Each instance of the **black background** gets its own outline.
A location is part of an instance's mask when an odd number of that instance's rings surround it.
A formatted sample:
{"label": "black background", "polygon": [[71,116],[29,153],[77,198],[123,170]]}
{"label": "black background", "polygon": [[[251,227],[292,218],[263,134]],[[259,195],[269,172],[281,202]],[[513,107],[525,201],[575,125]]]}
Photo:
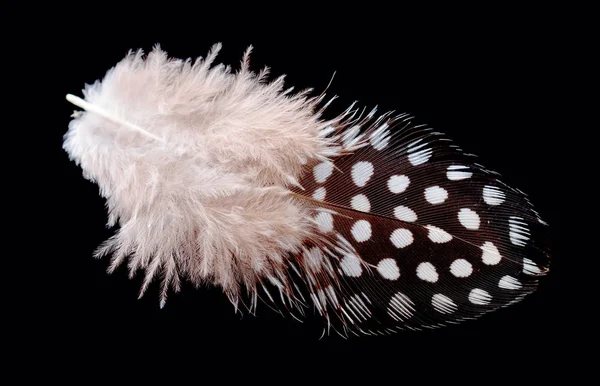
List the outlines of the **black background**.
{"label": "black background", "polygon": [[[166,3],[156,7],[96,4],[83,7],[38,7],[33,23],[40,40],[24,53],[30,65],[38,66],[36,55],[49,55],[47,62],[37,67],[36,80],[45,80],[52,108],[44,127],[44,155],[51,169],[45,177],[51,192],[43,204],[55,210],[47,229],[53,241],[44,247],[52,270],[44,290],[35,296],[46,304],[29,321],[40,336],[39,345],[51,354],[56,346],[69,353],[67,362],[85,362],[94,369],[97,359],[121,358],[158,366],[165,361],[189,362],[181,371],[204,367],[209,359],[236,365],[250,360],[264,365],[255,370],[261,377],[277,368],[293,373],[365,371],[369,374],[415,372],[424,380],[449,365],[448,379],[458,380],[476,370],[533,376],[552,375],[562,357],[556,350],[571,338],[563,327],[566,311],[561,276],[566,257],[562,252],[562,206],[558,204],[567,188],[556,176],[563,169],[561,128],[555,119],[563,89],[568,42],[558,10],[452,9],[420,13],[383,6],[343,6],[333,13],[300,3],[271,9],[253,8],[253,12],[227,4],[217,10],[198,3],[188,11]],[[216,288],[194,289],[187,285],[160,310],[156,283],[140,301],[137,297],[142,277],[128,278],[125,266],[112,275],[106,274],[107,260],[93,260],[92,253],[113,231],[105,228],[106,212],[96,186],[85,180],[60,146],[74,107],[64,100],[65,93],[80,95],[84,84],[98,80],[131,49],[149,50],[157,43],[172,56],[182,58],[204,56],[214,42],[224,43],[217,61],[236,66],[248,44],[254,46],[252,61],[255,71],[268,64],[274,77],[286,73],[288,85],[322,91],[336,71],[329,93],[340,95],[329,111],[337,114],[357,99],[362,106],[412,113],[419,121],[447,134],[466,151],[477,154],[484,165],[501,173],[507,183],[526,192],[544,219],[552,226],[553,262],[549,276],[542,280],[539,290],[520,303],[473,321],[433,331],[402,333],[393,336],[344,339],[334,335],[320,339],[321,324],[310,320],[302,324],[289,318],[283,318],[260,304],[257,317],[235,315],[225,296]]]}

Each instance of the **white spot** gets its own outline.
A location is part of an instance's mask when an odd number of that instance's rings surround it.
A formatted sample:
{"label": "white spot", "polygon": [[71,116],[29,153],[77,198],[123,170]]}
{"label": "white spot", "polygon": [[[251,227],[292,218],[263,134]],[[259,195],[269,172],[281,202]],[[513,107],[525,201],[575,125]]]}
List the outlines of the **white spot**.
{"label": "white spot", "polygon": [[372,314],[372,313],[367,306],[361,297],[363,297],[370,303],[369,299],[367,298],[365,294],[361,292],[361,294],[357,294],[353,295],[345,302],[347,307],[346,307],[357,319],[361,320],[367,320]]}
{"label": "white spot", "polygon": [[405,175],[394,175],[389,178],[389,179],[387,184],[390,191],[395,194],[404,192],[407,188],[410,182],[409,178]]}
{"label": "white spot", "polygon": [[424,263],[420,263],[416,270],[417,275],[419,279],[429,282],[433,283],[437,282],[439,276],[437,272],[435,267],[431,263],[427,262],[422,262]]}
{"label": "white spot", "polygon": [[359,220],[355,222],[351,229],[351,232],[354,238],[358,242],[362,242],[366,241],[370,239],[372,234],[371,225],[368,221],[364,220]]}
{"label": "white spot", "polygon": [[377,266],[377,270],[382,277],[389,280],[397,280],[400,276],[400,272],[398,266],[396,262],[393,258],[385,258],[380,261]]}
{"label": "white spot", "polygon": [[391,299],[388,308],[388,313],[394,320],[399,321],[404,321],[408,319],[413,315],[415,311],[414,304],[407,296],[402,293],[398,292]]}
{"label": "white spot", "polygon": [[359,277],[362,273],[362,268],[361,263],[358,257],[352,254],[348,253],[344,257],[340,263],[340,267],[345,275],[351,277]]}
{"label": "white spot", "polygon": [[521,288],[521,283],[515,278],[511,276],[507,275],[503,277],[502,277],[498,285],[501,288],[511,290],[516,290]]}
{"label": "white spot", "polygon": [[358,211],[369,212],[371,208],[370,202],[369,201],[367,197],[363,194],[359,194],[351,198],[351,207],[356,210]]}
{"label": "white spot", "polygon": [[419,145],[416,144],[421,140],[418,140],[409,145],[407,149],[408,153],[408,159],[411,164],[415,166],[422,164],[428,161],[432,154],[432,149],[428,148],[423,149],[423,147],[427,145],[427,142]]}
{"label": "white spot", "polygon": [[445,243],[451,241],[453,237],[448,233],[440,228],[431,225],[427,225],[426,228],[429,230],[428,237],[432,242],[437,243]]}
{"label": "white spot", "polygon": [[332,174],[333,170],[333,163],[326,161],[325,161],[314,166],[313,170],[313,174],[314,178],[317,183],[324,183],[327,179]]}
{"label": "white spot", "polygon": [[394,214],[396,218],[402,221],[411,222],[413,222],[417,220],[417,216],[415,212],[409,208],[405,206],[397,206],[394,210]]}
{"label": "white spot", "polygon": [[376,138],[371,138],[370,142],[374,149],[379,150],[379,151],[384,149],[389,143],[390,137],[388,136],[382,136],[384,137]]}
{"label": "white spot", "polygon": [[466,179],[470,178],[472,176],[472,172],[467,171],[470,170],[468,167],[460,165],[452,165],[447,168],[447,178],[450,180],[454,181]]}
{"label": "white spot", "polygon": [[312,196],[315,200],[323,201],[324,200],[326,195],[326,191],[325,187],[318,187],[314,192]]}
{"label": "white spot", "polygon": [[467,260],[463,259],[457,259],[451,264],[450,269],[451,272],[454,276],[462,278],[470,276],[473,271],[472,265]]}
{"label": "white spot", "polygon": [[512,244],[519,246],[525,246],[529,240],[530,232],[527,224],[523,218],[519,217],[511,216],[509,219],[509,237]]}
{"label": "white spot", "polygon": [[459,222],[466,228],[471,230],[475,230],[479,229],[480,223],[480,219],[478,214],[474,211],[468,208],[463,208],[459,210],[458,216]]}
{"label": "white spot", "polygon": [[325,212],[319,212],[315,217],[316,223],[317,221],[318,228],[321,232],[326,233],[333,231],[333,217],[331,213]]}
{"label": "white spot", "polygon": [[163,309],[166,304],[166,300],[165,299],[161,299],[159,305],[160,309]]}
{"label": "white spot", "polygon": [[321,303],[321,299],[313,292],[310,292],[310,296],[318,311],[320,315],[323,315],[323,307]]}
{"label": "white spot", "polygon": [[485,186],[483,189],[483,198],[485,202],[489,205],[498,205],[502,204],[505,200],[505,194],[499,188],[492,186]]}
{"label": "white spot", "polygon": [[444,295],[440,294],[435,294],[432,298],[432,304],[435,310],[439,312],[444,314],[448,314],[452,313],[457,310],[457,305],[448,297]]}
{"label": "white spot", "polygon": [[430,203],[436,205],[434,204],[439,204],[444,202],[448,197],[448,193],[445,189],[438,186],[435,186],[425,189],[425,199]]}
{"label": "white spot", "polygon": [[318,297],[320,302],[324,309],[326,308],[328,302],[324,291],[323,289],[318,289],[317,292]]}
{"label": "white spot", "polygon": [[413,243],[414,239],[412,232],[410,230],[406,229],[399,228],[399,229],[394,230],[390,236],[390,240],[396,248],[403,248]]}
{"label": "white spot", "polygon": [[482,259],[485,265],[494,265],[498,264],[501,260],[501,256],[496,246],[491,242],[485,242],[480,248],[483,250]]}
{"label": "white spot", "polygon": [[331,285],[330,285],[325,288],[325,289],[327,297],[329,298],[331,302],[336,308],[339,307],[339,302],[336,295],[335,291]]}
{"label": "white spot", "polygon": [[353,181],[359,188],[365,186],[372,176],[374,171],[373,165],[367,161],[360,161],[353,165],[351,173]]}
{"label": "white spot", "polygon": [[389,135],[388,124],[384,123],[378,128],[370,135],[370,143],[374,149],[379,150],[383,150],[389,143],[390,138]]}
{"label": "white spot", "polygon": [[489,304],[492,298],[490,294],[486,291],[478,288],[474,288],[469,294],[468,300],[472,303],[478,305],[485,305]]}
{"label": "white spot", "polygon": [[329,125],[319,130],[319,137],[328,137],[331,133],[335,132],[335,128],[333,126]]}
{"label": "white spot", "polygon": [[309,250],[304,249],[304,257],[306,266],[310,268],[313,272],[320,272],[323,264],[323,255],[321,249],[317,247],[314,247]]}
{"label": "white spot", "polygon": [[432,154],[432,150],[430,149],[423,149],[411,154],[409,154],[408,159],[410,163],[414,166],[416,166],[424,163],[428,161]]}
{"label": "white spot", "polygon": [[525,274],[532,275],[537,275],[541,273],[541,271],[537,264],[535,263],[531,260],[527,258],[523,258],[523,271]]}
{"label": "white spot", "polygon": [[350,128],[351,129],[346,130],[342,137],[342,141],[343,145],[347,148],[349,148],[357,143],[360,138],[362,138],[362,135],[359,136],[361,126],[357,125],[356,125]]}

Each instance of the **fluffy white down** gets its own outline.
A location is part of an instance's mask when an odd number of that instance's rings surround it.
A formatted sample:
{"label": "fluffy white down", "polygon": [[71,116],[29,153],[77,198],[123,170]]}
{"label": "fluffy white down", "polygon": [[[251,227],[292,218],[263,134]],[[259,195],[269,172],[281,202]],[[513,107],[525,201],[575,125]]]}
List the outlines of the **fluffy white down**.
{"label": "fluffy white down", "polygon": [[319,120],[315,110],[318,100],[303,93],[292,95],[283,90],[283,77],[269,83],[265,79],[267,71],[256,74],[248,69],[249,49],[242,62],[241,69],[234,73],[224,65],[211,66],[221,45],[215,45],[206,59],[193,62],[170,59],[157,47],[145,57],[141,52],[131,53],[106,74],[102,81],[86,87],[84,95],[86,101],[120,118],[164,139],[162,143],[92,113],[76,113],[65,136],[64,149],[82,169],[85,177],[98,184],[109,210],[109,225],[120,225],[117,233],[97,250],[99,255],[113,254],[112,270],[128,258],[130,270],[145,269],[146,275],[142,293],[154,276],[163,276],[163,300],[169,287],[178,289],[180,278],[186,278],[197,284],[207,282],[219,285],[235,300],[243,287],[252,290],[258,278],[276,276],[282,271],[289,252],[297,253],[313,230],[307,210],[287,194],[286,186],[299,177],[303,159],[328,157],[337,151],[336,145],[318,133],[331,123]]}

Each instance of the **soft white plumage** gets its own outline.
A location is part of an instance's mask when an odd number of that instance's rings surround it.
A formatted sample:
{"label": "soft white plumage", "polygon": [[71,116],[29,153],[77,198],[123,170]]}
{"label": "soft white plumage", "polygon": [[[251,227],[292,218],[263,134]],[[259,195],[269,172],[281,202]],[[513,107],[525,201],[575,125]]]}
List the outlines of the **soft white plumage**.
{"label": "soft white plumage", "polygon": [[181,275],[196,284],[207,281],[222,286],[231,298],[237,297],[242,286],[252,289],[259,279],[278,275],[290,253],[298,253],[306,239],[310,237],[312,227],[307,210],[291,197],[286,187],[297,183],[305,159],[322,159],[336,154],[339,150],[331,140],[319,135],[329,124],[318,119],[314,111],[318,100],[302,93],[294,95],[283,90],[283,77],[267,84],[265,69],[258,76],[248,69],[249,49],[245,54],[240,70],[234,73],[221,64],[210,68],[221,46],[216,44],[206,58],[193,62],[170,59],[158,46],[145,59],[142,52],[131,53],[106,74],[103,80],[87,87],[83,92],[86,101],[119,120],[127,122],[163,139],[158,141],[91,112],[76,114],[65,137],[64,148],[83,170],[86,177],[96,182],[107,201],[110,227],[119,223],[119,231],[99,249],[98,255],[113,254],[112,270],[129,257],[131,273],[142,267],[147,272],[142,293],[153,277],[162,272],[165,276],[162,297],[166,297],[169,284],[178,289]]}

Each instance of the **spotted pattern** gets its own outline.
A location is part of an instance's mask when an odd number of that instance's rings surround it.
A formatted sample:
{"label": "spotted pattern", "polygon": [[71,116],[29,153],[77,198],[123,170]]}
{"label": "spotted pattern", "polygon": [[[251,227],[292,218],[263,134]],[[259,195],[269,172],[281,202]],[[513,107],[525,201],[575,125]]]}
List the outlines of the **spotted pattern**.
{"label": "spotted pattern", "polygon": [[388,306],[388,313],[394,320],[399,321],[405,321],[411,318],[415,311],[415,306],[409,297],[402,293],[398,292],[391,299]]}
{"label": "spotted pattern", "polygon": [[492,298],[490,294],[486,291],[482,289],[476,288],[469,293],[468,300],[472,303],[476,305],[485,305],[489,304]]}
{"label": "spotted pattern", "polygon": [[448,192],[443,188],[439,186],[434,186],[426,188],[424,193],[426,201],[433,205],[440,204],[444,202],[448,199]]}
{"label": "spotted pattern", "polygon": [[323,183],[332,175],[333,171],[333,164],[334,163],[325,161],[315,166],[314,165],[313,172],[314,178],[317,183]]}
{"label": "spotted pattern", "polygon": [[416,270],[416,273],[419,279],[432,283],[434,283],[438,281],[439,276],[435,267],[432,263],[428,262],[424,262],[419,264]]}
{"label": "spotted pattern", "polygon": [[521,283],[515,278],[511,276],[507,275],[501,278],[498,284],[499,287],[503,289],[510,290],[517,290],[521,288]]}
{"label": "spotted pattern", "polygon": [[502,258],[498,249],[492,242],[487,241],[481,246],[482,252],[481,258],[484,264],[489,265],[495,265],[501,262]]}
{"label": "spotted pattern", "polygon": [[374,174],[374,168],[372,163],[367,161],[362,161],[355,164],[352,168],[351,176],[353,181],[356,186],[360,187],[364,187]]}
{"label": "spotted pattern", "polygon": [[346,254],[343,258],[340,264],[341,269],[346,276],[353,277],[360,277],[363,271],[361,263],[359,259],[356,255],[350,254]]}
{"label": "spotted pattern", "polygon": [[472,265],[467,260],[463,259],[454,260],[450,266],[450,270],[452,274],[456,277],[463,278],[470,276],[473,271]]}
{"label": "spotted pattern", "polygon": [[409,208],[405,206],[398,206],[394,208],[394,216],[399,220],[407,222],[414,222],[417,220],[417,216],[415,212]]}
{"label": "spotted pattern", "polygon": [[528,228],[528,224],[524,220],[523,218],[515,216],[511,216],[509,219],[509,236],[511,243],[517,246],[525,246],[530,238],[530,232]]}
{"label": "spotted pattern", "polygon": [[[329,312],[329,320],[339,318],[354,331],[367,334],[388,333],[397,328],[416,329],[435,327],[476,317],[516,301],[536,289],[537,279],[547,272],[547,251],[540,238],[547,226],[522,193],[503,184],[498,175],[489,171],[444,138],[442,134],[425,129],[407,128],[398,131],[389,116],[382,116],[373,123],[366,123],[375,119],[372,112],[365,117],[357,118],[339,136],[342,146],[350,150],[348,155],[312,166],[312,173],[299,183],[307,191],[293,190],[299,194],[309,194],[313,200],[327,202],[326,209],[315,216],[318,229],[329,236],[320,254],[308,247],[304,266],[317,273],[309,281],[314,297],[320,302],[317,309],[324,314]],[[329,271],[340,273],[340,285],[320,284]]]}
{"label": "spotted pattern", "polygon": [[326,196],[326,188],[321,186],[315,190],[312,196],[314,200],[324,201]]}
{"label": "spotted pattern", "polygon": [[408,187],[410,183],[410,179],[405,175],[394,175],[389,178],[387,185],[390,192],[396,194],[404,192]]}
{"label": "spotted pattern", "polygon": [[390,141],[389,130],[387,130],[389,126],[387,123],[383,123],[380,127],[375,130],[369,137],[370,145],[376,150],[380,151],[387,147]]}
{"label": "spotted pattern", "polygon": [[447,168],[447,173],[446,173],[448,180],[455,181],[457,181],[471,178],[473,174],[468,167],[460,165],[452,165]]}
{"label": "spotted pattern", "polygon": [[458,307],[457,306],[452,299],[445,295],[441,294],[435,294],[432,298],[432,305],[435,310],[443,314],[449,314],[455,312]]}
{"label": "spotted pattern", "polygon": [[358,220],[352,227],[351,232],[353,237],[355,241],[360,242],[358,243],[364,242],[370,239],[372,235],[372,230],[371,225],[368,221],[364,220]]}
{"label": "spotted pattern", "polygon": [[400,228],[395,230],[394,230],[390,236],[390,240],[394,246],[394,247],[399,248],[404,248],[410,245],[414,242],[414,238],[412,233],[409,229]]}
{"label": "spotted pattern", "polygon": [[480,225],[480,217],[476,212],[471,209],[467,208],[462,208],[458,213],[458,219],[461,224],[467,229],[474,230],[478,230]]}
{"label": "spotted pattern", "polygon": [[324,233],[328,233],[333,231],[333,217],[331,213],[327,212],[321,212],[316,215],[315,219],[317,223],[318,227],[319,230]]}
{"label": "spotted pattern", "polygon": [[423,164],[429,160],[432,155],[432,149],[427,147],[429,145],[425,142],[420,144],[420,140],[414,142],[408,146],[407,153],[408,151],[408,160],[413,166],[417,166]]}
{"label": "spotted pattern", "polygon": [[386,258],[381,260],[377,265],[377,269],[380,275],[384,278],[390,280],[397,280],[400,276],[400,272],[397,264],[395,259],[390,258]]}
{"label": "spotted pattern", "polygon": [[446,243],[452,240],[454,238],[450,234],[442,229],[432,225],[425,226],[428,230],[428,237],[432,242],[440,244],[441,243]]}
{"label": "spotted pattern", "polygon": [[523,272],[526,274],[535,276],[541,274],[542,272],[536,263],[531,260],[527,258],[523,258]]}
{"label": "spotted pattern", "polygon": [[482,195],[484,200],[486,204],[494,206],[502,204],[505,200],[505,194],[499,188],[492,186],[484,186]]}
{"label": "spotted pattern", "polygon": [[369,212],[371,207],[370,201],[368,199],[364,194],[359,194],[351,198],[351,207],[356,210],[358,211],[365,212]]}

